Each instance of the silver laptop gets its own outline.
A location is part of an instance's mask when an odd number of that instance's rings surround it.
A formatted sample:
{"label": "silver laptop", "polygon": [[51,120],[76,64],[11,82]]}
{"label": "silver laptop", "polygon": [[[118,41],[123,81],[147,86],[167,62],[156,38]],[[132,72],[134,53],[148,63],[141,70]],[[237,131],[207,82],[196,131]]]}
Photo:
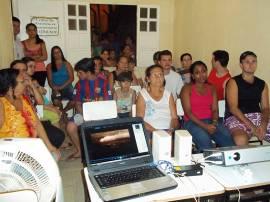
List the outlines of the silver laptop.
{"label": "silver laptop", "polygon": [[129,198],[130,197],[141,196],[148,193],[177,187],[177,183],[169,176],[157,167],[153,162],[153,158],[148,146],[142,118],[126,118],[124,119],[111,119],[107,120],[86,122],[82,125],[81,132],[86,161],[89,173],[89,177],[97,192],[104,201],[110,201]]}

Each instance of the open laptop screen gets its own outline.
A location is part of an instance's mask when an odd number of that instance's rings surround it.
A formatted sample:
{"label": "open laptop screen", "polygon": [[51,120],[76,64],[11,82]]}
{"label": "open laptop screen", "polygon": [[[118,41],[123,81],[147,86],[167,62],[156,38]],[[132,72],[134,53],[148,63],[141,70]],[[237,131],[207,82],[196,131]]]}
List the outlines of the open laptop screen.
{"label": "open laptop screen", "polygon": [[145,136],[142,123],[134,123],[110,124],[106,124],[106,121],[104,125],[99,125],[88,127],[83,127],[86,144],[88,156],[89,156],[90,164],[94,164],[104,162],[127,159],[131,157],[135,157],[144,155],[149,154]]}

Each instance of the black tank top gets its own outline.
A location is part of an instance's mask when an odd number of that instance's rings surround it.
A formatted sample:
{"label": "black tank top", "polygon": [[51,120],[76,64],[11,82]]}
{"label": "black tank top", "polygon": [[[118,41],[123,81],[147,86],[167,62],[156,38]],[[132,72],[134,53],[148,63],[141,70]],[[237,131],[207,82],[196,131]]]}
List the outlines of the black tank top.
{"label": "black tank top", "polygon": [[[247,82],[243,79],[241,74],[232,78],[233,79],[234,79],[237,85],[238,89],[238,107],[241,111],[244,114],[248,113],[261,112],[260,105],[261,100],[262,92],[265,86],[265,82],[262,80],[256,77],[254,77],[254,81],[253,83],[249,83]],[[232,115],[228,110],[227,103],[226,101],[226,113],[225,117],[228,117]]]}

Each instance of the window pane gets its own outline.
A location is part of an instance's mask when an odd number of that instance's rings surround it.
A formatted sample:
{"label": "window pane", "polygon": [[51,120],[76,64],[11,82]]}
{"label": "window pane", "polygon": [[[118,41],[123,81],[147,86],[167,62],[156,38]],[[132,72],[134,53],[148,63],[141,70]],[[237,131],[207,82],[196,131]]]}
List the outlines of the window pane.
{"label": "window pane", "polygon": [[80,19],[79,22],[79,30],[87,30],[87,20],[85,19]]}
{"label": "window pane", "polygon": [[140,21],[140,31],[147,31],[147,21]]}
{"label": "window pane", "polygon": [[69,19],[68,22],[69,30],[77,30],[76,21],[75,19]]}
{"label": "window pane", "polygon": [[147,8],[140,8],[140,18],[147,18]]}
{"label": "window pane", "polygon": [[86,6],[84,5],[79,5],[79,16],[86,16]]}
{"label": "window pane", "polygon": [[150,8],[150,18],[156,19],[157,17],[157,9],[155,8]]}
{"label": "window pane", "polygon": [[157,22],[153,21],[150,21],[149,31],[154,32],[158,31],[157,30]]}
{"label": "window pane", "polygon": [[74,5],[68,5],[68,16],[76,16],[76,6]]}

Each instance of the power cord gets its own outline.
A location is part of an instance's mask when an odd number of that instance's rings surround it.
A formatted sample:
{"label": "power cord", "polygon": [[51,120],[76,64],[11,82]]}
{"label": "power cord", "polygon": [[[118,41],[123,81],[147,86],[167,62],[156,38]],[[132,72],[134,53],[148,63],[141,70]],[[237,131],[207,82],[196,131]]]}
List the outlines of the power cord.
{"label": "power cord", "polygon": [[[236,191],[237,189],[238,195],[238,200],[236,201],[240,202],[241,197],[241,193],[238,187],[233,185],[233,187]],[[215,175],[220,176],[218,177],[222,178],[223,181],[227,182],[223,177],[216,172],[215,171]],[[206,173],[207,171],[207,169],[205,169],[205,165],[200,166],[203,168]],[[209,175],[211,175],[210,173]]]}
{"label": "power cord", "polygon": [[190,185],[186,186],[190,191],[195,201],[196,202],[200,202],[200,198],[201,197],[197,196],[196,192],[197,190],[196,186],[192,183],[190,179],[183,174],[182,175],[178,173],[173,174],[175,175],[179,175],[177,176],[180,177],[179,179],[182,183],[182,184],[186,185],[188,184],[184,182],[181,178],[182,177],[183,177],[189,180],[190,183],[195,187],[196,191],[194,191],[193,187],[189,186]]}
{"label": "power cord", "polygon": [[222,153],[220,152],[216,152],[218,153],[214,153],[206,157],[203,157],[199,159],[195,160],[192,161],[196,163],[195,164],[199,163],[201,164],[206,163],[210,163],[218,165],[222,165],[223,163],[223,161],[219,160],[221,161],[212,161],[210,160],[206,161],[206,160],[213,157],[221,157],[222,155]]}
{"label": "power cord", "polygon": [[162,169],[168,174],[174,174],[174,169],[172,163],[168,161],[164,160],[159,160],[157,163],[158,166]]}

